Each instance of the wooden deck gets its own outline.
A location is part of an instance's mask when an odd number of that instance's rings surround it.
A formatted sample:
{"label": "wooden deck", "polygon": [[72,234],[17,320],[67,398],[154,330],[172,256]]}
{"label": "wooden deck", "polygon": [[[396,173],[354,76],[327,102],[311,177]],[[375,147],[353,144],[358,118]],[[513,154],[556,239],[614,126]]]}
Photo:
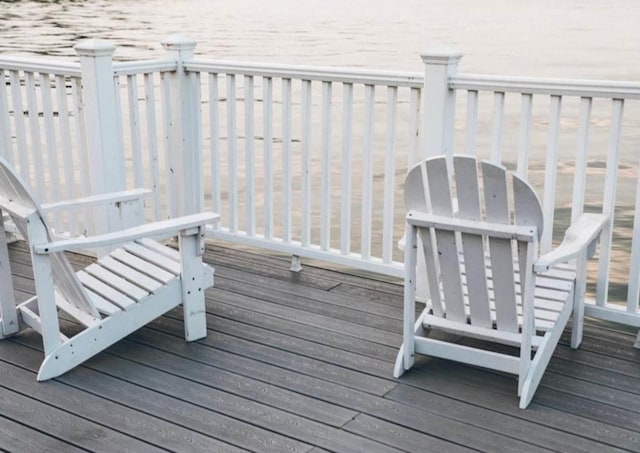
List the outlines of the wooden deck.
{"label": "wooden deck", "polygon": [[[180,311],[174,311],[58,379],[38,384],[34,378],[42,357],[39,336],[28,331],[0,343],[0,450],[13,452],[72,451],[288,452],[477,451],[593,451],[640,451],[640,351],[633,348],[634,332],[620,327],[589,321],[581,350],[569,350],[565,336],[528,410],[518,410],[515,378],[441,360],[421,359],[417,368],[396,381],[391,377],[394,358],[401,339],[401,285],[308,265],[299,274],[291,273],[286,259],[210,243],[205,258],[216,267],[216,286],[207,293],[209,337],[192,344],[184,343]],[[34,291],[28,254],[23,243],[14,243],[10,251],[16,291],[22,298]],[[89,258],[72,254],[73,263],[81,264]]]}

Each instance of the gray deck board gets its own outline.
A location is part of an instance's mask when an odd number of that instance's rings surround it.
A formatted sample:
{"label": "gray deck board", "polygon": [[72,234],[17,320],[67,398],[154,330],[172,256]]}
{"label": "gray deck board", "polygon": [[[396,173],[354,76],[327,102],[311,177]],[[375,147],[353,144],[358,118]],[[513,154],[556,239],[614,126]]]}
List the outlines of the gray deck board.
{"label": "gray deck board", "polygon": [[[581,350],[570,350],[566,332],[529,410],[518,410],[514,377],[437,359],[419,358],[416,368],[397,380],[391,377],[394,357],[401,341],[402,287],[389,280],[306,264],[302,273],[291,273],[289,259],[210,243],[204,258],[216,267],[216,286],[207,292],[208,338],[190,344],[183,342],[182,310],[173,310],[65,375],[44,384],[34,380],[42,356],[39,336],[29,331],[0,343],[0,450],[14,452],[45,451],[217,451],[365,452],[408,451],[414,452],[519,451],[640,451],[640,352],[632,347],[636,332],[612,324],[588,321]],[[34,293],[29,254],[22,243],[11,244],[10,255],[17,297],[24,299]],[[69,255],[76,268],[90,262],[91,257]],[[61,325],[73,332],[78,326],[64,320]]]}

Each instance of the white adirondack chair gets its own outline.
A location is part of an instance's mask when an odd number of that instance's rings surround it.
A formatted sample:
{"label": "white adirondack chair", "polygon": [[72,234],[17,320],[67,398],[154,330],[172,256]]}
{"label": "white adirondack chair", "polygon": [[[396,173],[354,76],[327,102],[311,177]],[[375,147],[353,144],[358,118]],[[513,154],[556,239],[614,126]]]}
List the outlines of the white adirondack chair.
{"label": "white adirondack chair", "polygon": [[[582,338],[583,302],[586,283],[586,260],[594,254],[601,230],[608,220],[602,215],[584,214],[568,229],[561,246],[538,258],[538,242],[542,234],[543,216],[540,202],[531,186],[515,174],[510,186],[503,167],[487,162],[480,163],[482,181],[479,180],[478,162],[471,156],[457,156],[450,160],[441,155],[420,163],[410,170],[405,181],[405,197],[407,229],[405,254],[404,339],[395,364],[394,376],[398,377],[413,366],[416,353],[459,361],[517,375],[521,409],[526,408],[532,399],[568,319],[573,314],[571,347],[578,348]],[[429,329],[438,329],[453,334],[515,346],[520,349],[518,356],[427,337]],[[416,279],[427,279],[429,297],[424,310],[415,320]],[[417,254],[424,254],[424,265],[417,265]],[[555,267],[575,259],[575,266]]]}
{"label": "white adirondack chair", "polygon": [[[42,335],[44,356],[37,378],[39,382],[61,375],[176,306],[183,304],[186,341],[193,341],[207,336],[204,291],[213,284],[213,269],[202,262],[205,224],[216,222],[218,215],[204,213],[133,227],[108,234],[55,241],[44,219],[44,213],[18,175],[0,158],[0,339],[19,333],[23,328],[31,327]],[[10,217],[22,236],[28,240],[33,266],[36,296],[17,306],[15,301],[5,232],[2,217],[5,212]],[[129,211],[125,207],[138,206],[141,201],[140,191],[135,191],[87,198],[58,204],[55,208],[72,205],[94,205],[101,202],[121,205],[124,217]],[[83,270],[75,273],[65,255],[65,251],[108,247],[113,250]],[[84,329],[69,338],[60,331],[58,310],[77,321]],[[149,238],[175,236],[179,237],[179,252]],[[125,217],[123,224],[132,223]]]}

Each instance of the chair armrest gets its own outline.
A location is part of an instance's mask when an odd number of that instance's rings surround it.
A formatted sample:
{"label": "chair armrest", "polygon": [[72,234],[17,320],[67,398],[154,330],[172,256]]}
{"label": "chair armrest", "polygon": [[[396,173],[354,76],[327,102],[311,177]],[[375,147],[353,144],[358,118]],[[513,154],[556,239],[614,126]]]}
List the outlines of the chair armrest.
{"label": "chair armrest", "polygon": [[94,206],[105,205],[109,203],[113,203],[140,200],[145,196],[153,192],[151,190],[143,188],[108,193],[74,199],[65,200],[41,205],[41,209],[45,213],[64,210]]}
{"label": "chair armrest", "polygon": [[153,236],[168,236],[177,234],[178,232],[195,228],[218,221],[220,215],[209,212],[205,212],[152,223],[115,232],[99,235],[87,237],[82,237],[33,245],[34,252],[38,254],[47,254],[56,252],[105,247],[119,244],[141,238]]}
{"label": "chair armrest", "polygon": [[600,237],[600,233],[609,220],[607,216],[600,214],[584,213],[566,230],[562,243],[555,249],[539,258],[534,264],[534,272],[539,273],[548,271],[553,266],[557,264],[566,262],[576,257],[587,249],[587,257],[591,258],[595,252],[595,248]]}

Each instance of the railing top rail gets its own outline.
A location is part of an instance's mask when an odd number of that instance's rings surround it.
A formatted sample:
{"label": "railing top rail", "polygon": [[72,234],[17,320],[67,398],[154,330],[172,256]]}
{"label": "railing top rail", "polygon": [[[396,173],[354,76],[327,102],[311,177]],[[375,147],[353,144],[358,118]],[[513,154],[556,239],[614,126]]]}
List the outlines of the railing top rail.
{"label": "railing top rail", "polygon": [[54,60],[49,60],[37,58],[9,57],[0,57],[0,69],[18,71],[36,72],[57,75],[61,75],[75,77],[81,77],[80,63],[61,62]]}
{"label": "railing top rail", "polygon": [[541,94],[563,96],[595,97],[619,99],[640,99],[640,83],[628,81],[583,80],[517,77],[509,76],[491,76],[471,74],[454,75],[450,80],[450,88],[477,91],[512,92],[531,94]]}
{"label": "railing top rail", "polygon": [[114,62],[114,76],[122,76],[138,74],[143,74],[155,72],[168,72],[177,70],[177,62],[165,59],[156,59],[152,60],[133,61],[121,62]]}
{"label": "railing top rail", "polygon": [[219,60],[193,60],[185,63],[186,71],[206,72],[268,77],[351,83],[360,83],[368,85],[380,85],[403,86],[414,88],[421,88],[423,83],[423,77],[422,73],[373,70],[354,68],[323,67],[260,63],[254,63]]}

